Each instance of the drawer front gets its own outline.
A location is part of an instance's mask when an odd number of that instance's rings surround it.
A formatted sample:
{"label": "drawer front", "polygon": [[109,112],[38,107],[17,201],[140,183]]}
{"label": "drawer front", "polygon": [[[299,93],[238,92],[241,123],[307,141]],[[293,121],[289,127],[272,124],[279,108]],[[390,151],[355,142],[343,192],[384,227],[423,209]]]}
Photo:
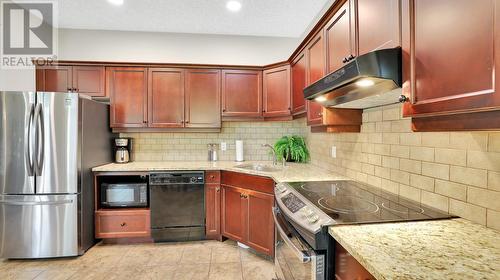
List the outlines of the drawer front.
{"label": "drawer front", "polygon": [[245,174],[237,172],[223,171],[222,176],[221,184],[224,185],[236,187],[244,189],[257,191],[274,195],[274,189],[275,183],[273,179],[266,177],[254,175]]}
{"label": "drawer front", "polygon": [[96,212],[96,238],[110,238],[133,237],[150,237],[150,210],[131,210],[129,211],[106,211]]}
{"label": "drawer front", "polygon": [[205,183],[209,184],[210,183],[220,183],[220,171],[206,171],[205,176]]}

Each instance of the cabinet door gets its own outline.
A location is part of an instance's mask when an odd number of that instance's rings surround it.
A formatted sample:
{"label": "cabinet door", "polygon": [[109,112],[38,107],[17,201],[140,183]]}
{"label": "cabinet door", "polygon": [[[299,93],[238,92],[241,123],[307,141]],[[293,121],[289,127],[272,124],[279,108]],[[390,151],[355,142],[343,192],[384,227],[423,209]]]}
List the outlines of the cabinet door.
{"label": "cabinet door", "polygon": [[220,240],[220,232],[221,198],[221,188],[220,184],[205,184],[205,198],[206,220],[206,233],[207,239],[213,239]]}
{"label": "cabinet door", "polygon": [[402,43],[403,51],[403,93],[411,98],[411,102],[404,105],[404,116],[429,116],[453,114],[464,112],[469,112],[491,110],[500,107],[500,81],[498,73],[500,68],[500,28],[500,0],[490,0],[473,1],[465,0],[443,0],[439,1],[425,0],[403,0],[403,25],[402,29],[403,37]]}
{"label": "cabinet door", "polygon": [[43,67],[43,82],[44,86],[43,87],[43,91],[52,92],[67,92],[72,91],[73,86],[72,85],[72,66],[54,66],[52,67]]}
{"label": "cabinet door", "polygon": [[103,66],[74,66],[72,72],[73,78],[72,80],[73,88],[79,93],[94,97],[105,97],[105,71]]}
{"label": "cabinet door", "polygon": [[140,67],[110,67],[106,69],[107,91],[110,97],[110,101],[111,127],[147,127],[147,69]]}
{"label": "cabinet door", "polygon": [[290,80],[290,66],[288,65],[263,71],[263,92],[264,106],[263,115],[266,117],[270,117],[291,116],[291,103]]}
{"label": "cabinet door", "polygon": [[[306,56],[307,66],[306,70],[307,76],[307,85],[310,85],[318,80],[324,76],[325,72],[325,57],[324,44],[323,33],[320,33],[312,40],[306,48]],[[322,113],[323,107],[318,103],[310,101],[307,101],[306,105],[307,107],[307,121],[308,125],[318,125],[322,124]]]}
{"label": "cabinet door", "polygon": [[303,90],[306,86],[306,60],[305,53],[301,52],[292,62],[291,66],[292,88],[292,114],[297,115],[305,112],[306,108],[305,107],[305,100]]}
{"label": "cabinet door", "polygon": [[193,70],[186,70],[185,93],[185,127],[209,127],[221,127],[221,77],[220,70],[202,69],[197,69]]}
{"label": "cabinet door", "polygon": [[262,116],[262,71],[244,70],[222,70],[222,116],[250,118]]}
{"label": "cabinet door", "polygon": [[352,47],[351,32],[351,16],[350,12],[349,1],[347,1],[335,14],[327,24],[324,29],[325,33],[325,37],[327,60],[327,72],[329,73],[337,70],[344,66],[349,56],[354,55]]}
{"label": "cabinet door", "polygon": [[352,17],[357,19],[356,31],[357,55],[362,55],[375,50],[397,47],[401,45],[400,39],[401,35],[400,10],[400,0],[351,0],[351,13]]}
{"label": "cabinet door", "polygon": [[274,255],[274,221],[272,215],[272,208],[274,205],[274,197],[275,196],[258,192],[248,192],[245,198],[248,202],[248,245],[265,254],[272,256]]}
{"label": "cabinet door", "polygon": [[240,189],[224,185],[222,187],[222,228],[221,230],[223,235],[237,241],[245,241],[247,238],[247,224],[248,220],[247,215],[247,200],[243,198],[243,193]]}
{"label": "cabinet door", "polygon": [[184,118],[184,69],[168,68],[150,68],[148,75],[148,107],[149,127],[183,127],[185,119]]}

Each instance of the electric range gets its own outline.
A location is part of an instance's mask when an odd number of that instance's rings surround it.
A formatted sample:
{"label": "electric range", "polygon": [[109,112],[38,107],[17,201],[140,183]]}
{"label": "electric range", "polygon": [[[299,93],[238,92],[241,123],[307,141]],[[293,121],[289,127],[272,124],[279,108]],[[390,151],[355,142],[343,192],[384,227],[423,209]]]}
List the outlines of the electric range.
{"label": "electric range", "polygon": [[322,181],[281,183],[276,185],[275,190],[276,206],[273,212],[277,231],[276,236],[277,241],[275,261],[278,279],[333,279],[334,242],[328,233],[329,226],[352,224],[358,224],[442,219],[453,218],[447,213],[421,204],[386,191],[357,182],[348,180],[339,180],[337,181]]}

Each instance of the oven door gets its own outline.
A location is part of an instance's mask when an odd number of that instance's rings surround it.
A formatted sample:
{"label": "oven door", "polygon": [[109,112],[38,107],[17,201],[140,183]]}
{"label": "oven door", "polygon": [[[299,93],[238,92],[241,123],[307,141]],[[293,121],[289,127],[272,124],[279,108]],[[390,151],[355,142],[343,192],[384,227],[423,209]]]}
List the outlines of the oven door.
{"label": "oven door", "polygon": [[321,254],[317,254],[300,236],[290,223],[288,223],[278,208],[273,208],[273,215],[276,229],[275,260],[275,269],[278,280],[325,280],[325,256]]}

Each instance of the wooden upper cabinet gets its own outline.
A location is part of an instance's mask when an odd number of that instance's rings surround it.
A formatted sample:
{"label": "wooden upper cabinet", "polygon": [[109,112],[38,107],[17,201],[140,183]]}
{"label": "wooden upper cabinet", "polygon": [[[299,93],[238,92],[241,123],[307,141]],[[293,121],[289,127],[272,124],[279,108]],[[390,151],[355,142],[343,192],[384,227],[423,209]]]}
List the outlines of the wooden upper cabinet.
{"label": "wooden upper cabinet", "polygon": [[157,127],[161,128],[176,127],[183,127],[185,122],[184,115],[184,70],[176,68],[150,68],[148,75],[148,113],[149,127]]}
{"label": "wooden upper cabinet", "polygon": [[[355,34],[357,52],[353,55],[362,55],[377,50],[397,47],[401,45],[401,26],[400,17],[401,13],[400,0],[350,0],[351,19],[358,19],[355,22],[355,30],[350,34]],[[353,21],[351,21],[351,27]]]}
{"label": "wooden upper cabinet", "polygon": [[276,117],[291,116],[291,103],[290,80],[290,65],[286,65],[263,71],[263,98],[264,102],[263,115],[265,117]]}
{"label": "wooden upper cabinet", "polygon": [[352,39],[352,24],[349,1],[347,1],[334,15],[324,28],[326,48],[327,66],[327,72],[329,73],[337,70],[344,66],[350,56],[354,56],[353,47],[354,43]]}
{"label": "wooden upper cabinet", "polygon": [[258,118],[262,116],[262,71],[252,70],[222,70],[222,117]]}
{"label": "wooden upper cabinet", "polygon": [[94,97],[105,97],[105,70],[103,66],[73,66],[72,71],[72,87],[79,93]]}
{"label": "wooden upper cabinet", "polygon": [[40,90],[51,92],[68,92],[72,91],[73,86],[72,81],[73,76],[72,75],[72,66],[53,66],[51,67],[44,67],[39,69],[43,69],[43,89]]}
{"label": "wooden upper cabinet", "polygon": [[403,93],[410,98],[411,102],[404,103],[404,116],[432,116],[499,109],[500,103],[500,74],[500,27],[500,1],[494,0],[471,1],[467,0],[442,0],[438,1],[426,0],[403,0],[403,25],[402,29],[403,35],[402,45],[403,49]]}
{"label": "wooden upper cabinet", "polygon": [[106,70],[107,91],[110,97],[110,101],[111,127],[147,127],[147,69],[140,67],[108,67]]}
{"label": "wooden upper cabinet", "polygon": [[[305,51],[306,57],[306,80],[307,86],[312,84],[321,78],[325,75],[325,61],[324,38],[323,33],[317,34],[306,47]],[[307,121],[308,125],[322,125],[322,114],[323,106],[317,102],[307,101]]]}
{"label": "wooden upper cabinet", "polygon": [[192,70],[186,70],[185,87],[185,127],[212,127],[216,128],[221,127],[221,74],[220,70],[202,69],[196,69]]}
{"label": "wooden upper cabinet", "polygon": [[105,84],[105,66],[45,66],[36,68],[36,87],[37,91],[60,92],[76,92],[93,97],[106,97]]}
{"label": "wooden upper cabinet", "polygon": [[292,114],[295,115],[301,114],[306,111],[305,104],[305,100],[303,90],[306,86],[306,57],[304,52],[302,52],[291,62],[292,94]]}

